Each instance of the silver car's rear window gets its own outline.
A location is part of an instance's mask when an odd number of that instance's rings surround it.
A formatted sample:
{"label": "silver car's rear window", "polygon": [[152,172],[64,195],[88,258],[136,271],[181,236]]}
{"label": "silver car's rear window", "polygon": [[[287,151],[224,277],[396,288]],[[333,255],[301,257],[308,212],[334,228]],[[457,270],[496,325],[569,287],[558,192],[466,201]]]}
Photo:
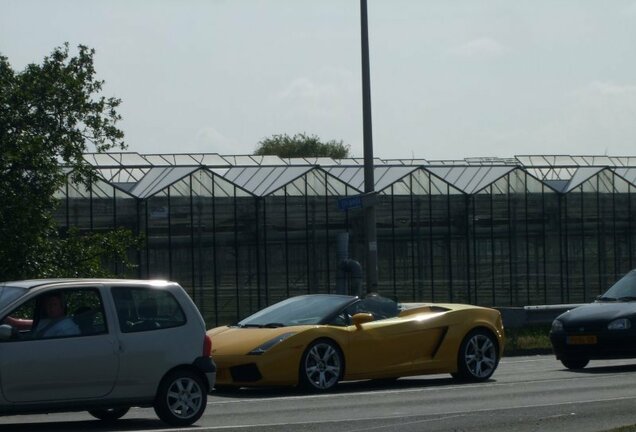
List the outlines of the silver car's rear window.
{"label": "silver car's rear window", "polygon": [[25,294],[27,290],[25,288],[17,287],[12,286],[0,285],[0,309],[10,304],[15,300]]}

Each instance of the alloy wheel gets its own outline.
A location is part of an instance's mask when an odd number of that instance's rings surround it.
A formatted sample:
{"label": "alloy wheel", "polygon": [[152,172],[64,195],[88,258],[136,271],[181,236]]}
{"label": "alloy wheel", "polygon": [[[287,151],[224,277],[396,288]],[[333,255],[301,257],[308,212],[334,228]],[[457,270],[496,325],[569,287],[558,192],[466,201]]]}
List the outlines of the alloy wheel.
{"label": "alloy wheel", "polygon": [[166,395],[167,400],[167,404],[171,412],[178,418],[186,419],[195,415],[199,410],[203,401],[203,397],[202,390],[198,382],[186,375],[175,380],[170,386]]}
{"label": "alloy wheel", "polygon": [[306,352],[304,360],[304,371],[307,381],[315,388],[319,390],[326,390],[331,388],[337,384],[340,378],[342,366],[341,356],[338,350],[331,343],[325,342],[320,342],[315,344]]}
{"label": "alloy wheel", "polygon": [[492,374],[497,365],[497,353],[496,346],[488,336],[479,333],[472,336],[467,342],[465,352],[465,364],[471,375],[477,378],[487,378]]}

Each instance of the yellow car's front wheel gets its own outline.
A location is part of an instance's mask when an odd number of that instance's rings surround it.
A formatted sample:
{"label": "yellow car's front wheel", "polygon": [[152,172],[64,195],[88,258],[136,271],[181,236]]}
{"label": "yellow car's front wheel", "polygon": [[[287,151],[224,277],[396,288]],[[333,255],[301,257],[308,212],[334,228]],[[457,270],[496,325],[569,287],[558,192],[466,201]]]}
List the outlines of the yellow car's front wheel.
{"label": "yellow car's front wheel", "polygon": [[458,353],[458,372],[452,375],[456,378],[469,381],[484,381],[491,377],[498,365],[499,358],[498,354],[499,350],[495,336],[490,332],[484,329],[475,329],[468,334],[463,340]]}
{"label": "yellow car's front wheel", "polygon": [[325,339],[313,342],[305,351],[301,359],[300,372],[300,382],[303,387],[315,391],[327,391],[333,389],[338,383],[342,376],[344,363],[342,353],[340,349],[334,342]]}

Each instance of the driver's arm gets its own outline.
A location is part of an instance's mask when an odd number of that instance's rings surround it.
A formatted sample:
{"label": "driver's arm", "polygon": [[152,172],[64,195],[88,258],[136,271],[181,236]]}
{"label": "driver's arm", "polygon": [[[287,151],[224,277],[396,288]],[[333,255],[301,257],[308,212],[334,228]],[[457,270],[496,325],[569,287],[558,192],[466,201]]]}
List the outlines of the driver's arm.
{"label": "driver's arm", "polygon": [[2,321],[6,324],[8,324],[15,328],[19,330],[29,330],[31,329],[33,324],[33,320],[29,319],[25,319],[10,317],[12,316],[8,316]]}

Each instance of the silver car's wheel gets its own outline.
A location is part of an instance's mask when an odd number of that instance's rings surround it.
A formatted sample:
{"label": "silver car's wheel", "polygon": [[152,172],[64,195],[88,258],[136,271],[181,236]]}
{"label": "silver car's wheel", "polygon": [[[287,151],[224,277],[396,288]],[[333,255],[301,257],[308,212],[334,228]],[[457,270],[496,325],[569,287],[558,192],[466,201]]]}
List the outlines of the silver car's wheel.
{"label": "silver car's wheel", "polygon": [[320,340],[310,345],[303,355],[301,362],[300,374],[301,382],[307,388],[318,391],[327,391],[335,387],[338,383],[341,377],[343,369],[343,358],[340,350],[336,344],[327,340]]}
{"label": "silver car's wheel", "polygon": [[458,372],[454,376],[461,379],[475,381],[482,381],[491,377],[498,365],[499,357],[499,352],[497,342],[495,338],[490,332],[479,329],[468,334],[462,342],[458,355]]}
{"label": "silver car's wheel", "polygon": [[207,402],[207,394],[204,386],[203,381],[199,375],[188,370],[177,370],[166,376],[162,382],[157,393],[154,407],[157,414],[161,420],[171,425],[178,426],[184,426],[191,425],[199,419],[205,410]]}

